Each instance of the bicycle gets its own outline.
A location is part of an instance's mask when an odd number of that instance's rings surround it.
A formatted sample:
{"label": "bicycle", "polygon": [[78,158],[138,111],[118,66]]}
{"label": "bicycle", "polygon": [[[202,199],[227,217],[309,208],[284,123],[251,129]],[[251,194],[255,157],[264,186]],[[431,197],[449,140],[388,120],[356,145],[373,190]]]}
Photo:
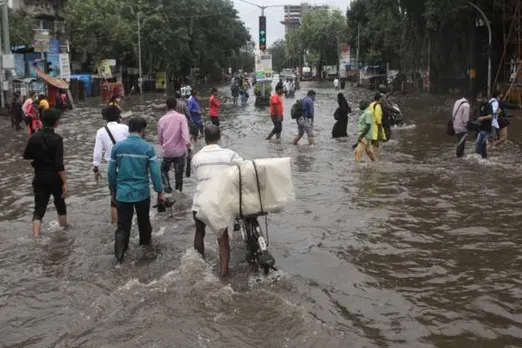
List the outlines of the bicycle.
{"label": "bicycle", "polygon": [[[255,172],[261,213],[252,214],[244,216],[242,208],[243,203],[241,167],[238,164],[239,176],[239,211],[240,213],[238,219],[242,221],[239,225],[239,229],[245,242],[247,249],[247,261],[256,268],[255,271],[259,271],[259,268],[263,269],[265,275],[269,275],[270,270],[278,271],[275,267],[275,260],[272,255],[268,252],[269,241],[268,232],[268,222],[267,217],[268,213],[264,212],[261,197],[259,178],[257,168],[254,161],[252,161]],[[258,221],[258,217],[263,216],[265,217],[265,232],[264,234]]]}
{"label": "bicycle", "polygon": [[259,271],[259,268],[263,269],[265,275],[269,274],[270,270],[278,270],[274,267],[275,263],[275,260],[268,250],[269,243],[268,234],[268,225],[266,222],[266,240],[257,218],[264,215],[266,220],[266,213],[258,214],[252,215],[241,218],[240,230],[247,247],[247,261],[256,268],[255,271]]}

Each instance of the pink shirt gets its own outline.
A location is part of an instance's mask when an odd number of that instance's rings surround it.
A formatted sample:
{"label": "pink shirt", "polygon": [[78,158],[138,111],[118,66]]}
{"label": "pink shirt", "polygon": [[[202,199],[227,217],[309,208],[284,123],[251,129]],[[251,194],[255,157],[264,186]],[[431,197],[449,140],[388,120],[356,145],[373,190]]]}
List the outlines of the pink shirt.
{"label": "pink shirt", "polygon": [[190,139],[188,125],[186,117],[177,112],[171,110],[158,121],[158,141],[163,149],[163,158],[172,158],[181,157],[185,155],[190,144]]}
{"label": "pink shirt", "polygon": [[31,110],[32,107],[34,102],[31,98],[27,98],[29,99],[26,99],[22,107],[22,111],[23,111],[25,115],[30,115],[34,117],[35,115],[34,110]]}

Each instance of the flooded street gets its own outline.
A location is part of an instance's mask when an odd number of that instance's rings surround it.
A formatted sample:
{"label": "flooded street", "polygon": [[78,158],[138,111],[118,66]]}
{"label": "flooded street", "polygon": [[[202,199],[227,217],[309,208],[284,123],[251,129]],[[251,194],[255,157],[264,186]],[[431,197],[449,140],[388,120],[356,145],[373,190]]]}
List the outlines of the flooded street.
{"label": "flooded street", "polygon": [[[218,280],[216,245],[213,233],[206,233],[207,263],[192,249],[194,230],[191,208],[195,179],[185,179],[185,192],[177,196],[173,214],[152,212],[154,250],[139,250],[136,224],[133,228],[130,248],[122,268],[112,266],[114,227],[109,225],[109,200],[105,180],[97,187],[92,174],[92,153],[96,130],[104,125],[98,101],[90,101],[64,116],[57,132],[64,137],[66,167],[69,177],[68,213],[71,226],[67,231],[59,230],[54,206],[50,203],[39,240],[30,236],[30,222],[33,208],[32,169],[21,157],[27,138],[26,133],[10,134],[8,119],[0,119],[0,133],[4,150],[0,155],[0,280],[0,348],[72,347],[118,348],[187,347],[289,348],[380,347],[443,348],[522,347],[522,228],[520,152],[522,141],[522,119],[511,118],[510,143],[485,162],[475,155],[473,141],[467,142],[466,159],[455,159],[455,139],[444,135],[452,104],[437,97],[398,98],[407,124],[393,133],[393,139],[382,147],[381,160],[377,165],[355,164],[352,151],[359,99],[373,95],[366,90],[350,88],[344,91],[353,110],[349,123],[349,142],[330,139],[337,94],[329,84],[303,83],[295,96],[302,97],[310,87],[316,91],[316,147],[290,145],[297,128],[289,113],[293,101],[286,98],[282,143],[264,141],[273,124],[265,110],[254,109],[252,97],[247,107],[225,105],[222,111],[222,146],[234,149],[242,158],[292,157],[297,200],[285,213],[269,215],[270,248],[279,270],[267,278],[252,274],[244,260],[244,247],[239,235],[233,235],[231,276],[227,284]],[[159,95],[125,100],[124,110],[148,118],[147,140],[156,143],[156,122],[163,113],[164,96]]]}

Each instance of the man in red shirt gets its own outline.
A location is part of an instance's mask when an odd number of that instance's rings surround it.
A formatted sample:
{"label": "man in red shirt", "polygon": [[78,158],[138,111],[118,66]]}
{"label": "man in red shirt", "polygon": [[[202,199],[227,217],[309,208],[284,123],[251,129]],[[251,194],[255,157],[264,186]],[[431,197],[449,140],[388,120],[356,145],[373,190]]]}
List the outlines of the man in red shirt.
{"label": "man in red shirt", "polygon": [[280,139],[281,137],[283,117],[283,104],[282,95],[284,94],[284,90],[282,86],[277,86],[275,94],[271,96],[270,101],[270,105],[269,110],[272,121],[274,125],[273,129],[267,137],[266,140],[270,140],[276,134],[276,139]]}
{"label": "man in red shirt", "polygon": [[[212,124],[213,124],[219,127],[220,126],[219,115],[219,110],[222,103],[222,102],[217,95],[217,88],[212,88],[211,93],[211,95],[209,101],[209,114]],[[226,98],[225,100],[222,101],[226,101]]]}

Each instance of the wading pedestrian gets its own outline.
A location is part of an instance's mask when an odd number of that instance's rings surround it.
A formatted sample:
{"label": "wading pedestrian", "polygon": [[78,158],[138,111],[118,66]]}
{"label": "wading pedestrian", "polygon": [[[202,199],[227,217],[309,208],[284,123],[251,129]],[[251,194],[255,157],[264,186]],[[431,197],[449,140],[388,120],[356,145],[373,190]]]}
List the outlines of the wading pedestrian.
{"label": "wading pedestrian", "polygon": [[275,135],[278,140],[281,138],[283,117],[283,110],[284,110],[282,97],[284,93],[284,89],[282,85],[280,86],[276,87],[275,94],[270,97],[269,112],[272,121],[274,126],[272,130],[268,136],[267,136],[266,140],[269,140]]}
{"label": "wading pedestrian", "polygon": [[60,227],[65,227],[67,223],[67,212],[65,198],[68,192],[67,177],[63,161],[64,150],[62,137],[54,132],[60,116],[60,111],[53,109],[44,110],[43,119],[44,128],[34,133],[30,138],[24,151],[23,158],[27,160],[32,160],[31,164],[35,171],[33,182],[33,187],[35,206],[32,221],[32,231],[34,236],[39,236],[41,231],[41,226],[51,195],[53,196],[54,202],[58,215],[58,219]]}
{"label": "wading pedestrian", "polygon": [[172,188],[170,182],[169,173],[171,165],[174,167],[175,175],[175,189],[182,193],[183,185],[183,174],[185,170],[186,158],[191,145],[188,124],[187,120],[185,116],[175,111],[177,106],[177,101],[174,97],[166,100],[167,108],[167,113],[159,120],[157,129],[158,137],[158,141],[163,150],[163,160],[161,166],[162,181],[165,188],[165,193],[172,193]]}
{"label": "wading pedestrian", "polygon": [[314,134],[313,130],[314,124],[314,104],[316,95],[315,91],[311,90],[307,92],[307,97],[303,99],[302,103],[303,111],[302,116],[296,120],[298,129],[298,135],[294,139],[292,144],[297,145],[306,132],[308,138],[308,142],[310,146],[314,145]]}
{"label": "wading pedestrian", "polygon": [[115,233],[115,255],[117,263],[121,263],[128,248],[133,215],[136,209],[139,232],[139,246],[145,246],[151,243],[152,228],[149,215],[151,203],[149,183],[151,179],[155,190],[158,194],[158,201],[164,202],[163,190],[160,170],[155,152],[154,147],[143,139],[147,123],[142,117],[136,117],[129,120],[129,130],[130,134],[127,138],[115,144],[112,149],[108,172],[108,180],[110,189],[115,192],[118,216],[117,223],[118,227]]}
{"label": "wading pedestrian", "polygon": [[[221,148],[218,144],[220,137],[220,131],[218,127],[214,125],[209,125],[204,128],[206,146],[201,149],[192,159],[193,170],[197,183],[196,193],[194,195],[192,211],[196,224],[196,232],[194,240],[194,248],[204,257],[205,254],[204,241],[206,230],[206,225],[196,217],[199,210],[199,204],[200,196],[204,194],[208,182],[212,179],[220,175],[223,170],[230,166],[241,162],[242,160],[235,152],[229,149]],[[226,229],[222,234],[217,235],[218,240],[221,270],[220,273],[222,278],[227,277],[230,257],[230,248],[228,232]]]}
{"label": "wading pedestrian", "polygon": [[[118,142],[125,139],[129,136],[129,129],[127,125],[121,124],[119,123],[121,118],[121,111],[119,107],[115,105],[111,105],[105,109],[105,117],[107,124],[96,132],[96,138],[93,153],[93,170],[95,180],[98,184],[100,179],[102,179],[102,173],[106,175],[113,146]],[[114,224],[117,222],[117,207],[113,191],[110,191],[111,199],[110,205],[111,207],[111,223]],[[102,157],[107,162],[102,167]]]}
{"label": "wading pedestrian", "polygon": [[463,97],[455,102],[452,113],[453,115],[453,126],[457,140],[456,157],[459,158],[464,155],[466,140],[468,134],[467,125],[469,120],[470,114],[470,96],[467,92]]}

